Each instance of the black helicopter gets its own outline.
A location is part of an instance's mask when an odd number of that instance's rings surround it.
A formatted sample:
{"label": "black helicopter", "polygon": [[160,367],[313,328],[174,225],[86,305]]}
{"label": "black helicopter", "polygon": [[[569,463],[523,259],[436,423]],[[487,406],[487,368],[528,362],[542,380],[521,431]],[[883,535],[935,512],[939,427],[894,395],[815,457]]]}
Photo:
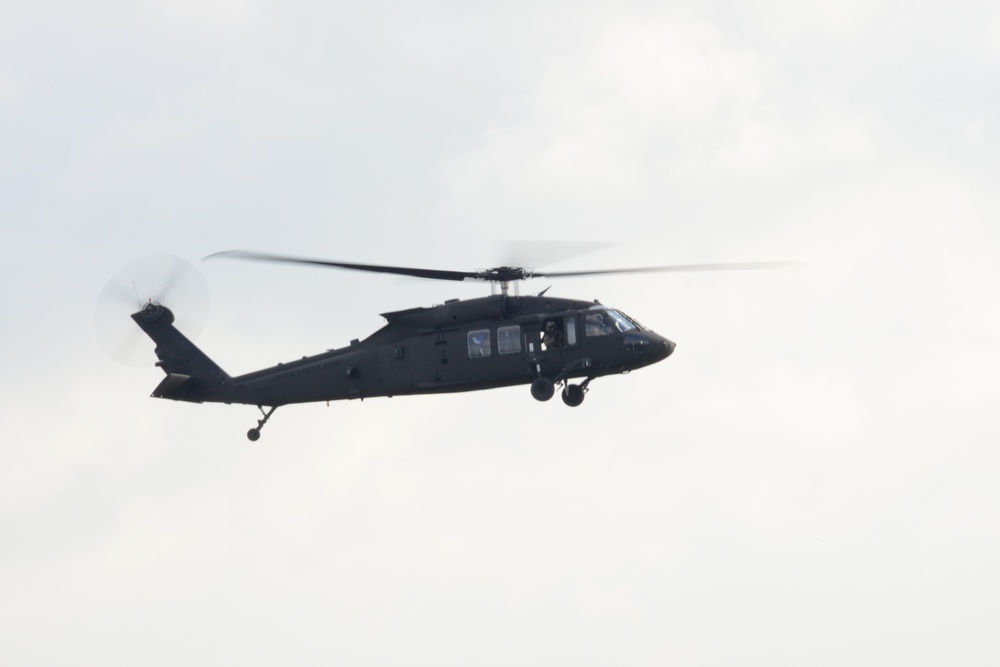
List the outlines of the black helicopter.
{"label": "black helicopter", "polygon": [[563,403],[575,407],[581,405],[592,381],[599,376],[626,373],[670,357],[676,345],[619,310],[595,302],[545,296],[546,290],[532,297],[511,293],[511,286],[524,279],[673,271],[771,269],[789,266],[789,262],[768,262],[692,265],[563,272],[537,272],[515,266],[468,272],[347,263],[242,251],[227,251],[207,257],[293,263],[442,280],[491,282],[500,287],[491,296],[385,313],[387,324],[363,340],[352,340],[349,346],[238,376],[230,376],[173,326],[174,315],[166,306],[150,300],[130,317],[156,344],[155,353],[166,376],[152,392],[153,397],[200,403],[207,402],[256,405],[263,417],[246,433],[251,442],[259,439],[261,430],[277,408],[288,404],[378,397],[472,391],[527,383],[535,400],[548,401],[560,384]]}

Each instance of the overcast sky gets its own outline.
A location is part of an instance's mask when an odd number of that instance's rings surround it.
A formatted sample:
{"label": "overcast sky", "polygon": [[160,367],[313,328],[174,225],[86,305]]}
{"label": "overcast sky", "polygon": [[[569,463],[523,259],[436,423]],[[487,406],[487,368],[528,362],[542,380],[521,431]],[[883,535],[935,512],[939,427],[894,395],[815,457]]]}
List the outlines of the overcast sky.
{"label": "overcast sky", "polygon": [[[347,664],[352,665],[996,665],[1000,616],[1000,419],[1000,200],[1000,9],[990,2],[430,2],[13,2],[0,4],[0,277],[3,283],[0,486],[0,663],[7,665]],[[457,395],[283,407],[253,445],[244,436],[258,416],[254,407],[184,404],[148,398],[161,377],[149,342],[144,366],[116,364],[97,343],[93,311],[106,281],[139,258],[164,252],[196,263],[212,299],[199,345],[232,375],[362,339],[383,324],[378,313],[486,294],[486,287],[200,258],[232,248],[465,271],[517,261],[555,270],[714,262],[799,260],[805,271],[579,278],[552,282],[551,294],[616,305],[679,345],[671,359],[633,374],[596,380],[581,408],[535,402],[525,387]],[[616,244],[572,259],[505,250],[504,239]]]}

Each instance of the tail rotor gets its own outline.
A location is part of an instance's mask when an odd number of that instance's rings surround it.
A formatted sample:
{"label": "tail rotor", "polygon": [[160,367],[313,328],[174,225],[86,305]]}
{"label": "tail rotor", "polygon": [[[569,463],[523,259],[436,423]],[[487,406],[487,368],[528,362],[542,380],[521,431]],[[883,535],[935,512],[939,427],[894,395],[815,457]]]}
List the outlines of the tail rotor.
{"label": "tail rotor", "polygon": [[148,339],[128,316],[133,313],[162,304],[169,305],[177,317],[179,327],[193,340],[202,330],[207,319],[209,303],[207,284],[198,270],[189,262],[179,257],[166,254],[154,254],[136,260],[123,267],[113,275],[99,294],[95,310],[95,326],[98,340],[105,351],[115,360],[124,364],[138,366],[150,364],[155,361]]}

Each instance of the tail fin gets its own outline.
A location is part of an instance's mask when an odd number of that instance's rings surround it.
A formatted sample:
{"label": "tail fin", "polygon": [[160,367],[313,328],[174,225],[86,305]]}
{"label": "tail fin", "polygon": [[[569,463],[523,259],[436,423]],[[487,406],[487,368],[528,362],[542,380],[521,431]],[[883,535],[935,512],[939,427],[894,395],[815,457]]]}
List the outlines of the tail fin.
{"label": "tail fin", "polygon": [[174,315],[167,307],[151,302],[131,317],[156,344],[155,353],[159,360],[156,364],[164,370],[166,377],[153,391],[152,397],[198,402],[224,400],[230,376],[173,326]]}

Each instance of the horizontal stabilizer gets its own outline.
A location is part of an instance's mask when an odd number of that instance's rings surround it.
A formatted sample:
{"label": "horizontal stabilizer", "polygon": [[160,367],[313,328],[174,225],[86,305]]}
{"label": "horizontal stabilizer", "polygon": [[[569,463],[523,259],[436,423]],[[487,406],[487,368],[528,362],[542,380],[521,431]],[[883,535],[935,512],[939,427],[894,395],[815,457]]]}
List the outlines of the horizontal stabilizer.
{"label": "horizontal stabilizer", "polygon": [[182,394],[184,389],[192,383],[192,379],[190,375],[175,373],[169,373],[152,392],[151,396],[159,398],[178,398]]}

